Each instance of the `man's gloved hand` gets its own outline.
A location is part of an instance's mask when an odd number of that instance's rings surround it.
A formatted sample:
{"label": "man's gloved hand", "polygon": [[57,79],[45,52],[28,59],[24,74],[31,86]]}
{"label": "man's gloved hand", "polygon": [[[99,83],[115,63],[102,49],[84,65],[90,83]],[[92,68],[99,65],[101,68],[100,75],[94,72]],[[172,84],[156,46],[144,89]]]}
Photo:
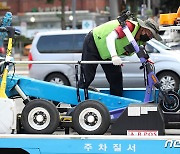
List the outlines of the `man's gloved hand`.
{"label": "man's gloved hand", "polygon": [[118,56],[113,56],[112,59],[113,65],[122,65],[122,61],[120,57]]}

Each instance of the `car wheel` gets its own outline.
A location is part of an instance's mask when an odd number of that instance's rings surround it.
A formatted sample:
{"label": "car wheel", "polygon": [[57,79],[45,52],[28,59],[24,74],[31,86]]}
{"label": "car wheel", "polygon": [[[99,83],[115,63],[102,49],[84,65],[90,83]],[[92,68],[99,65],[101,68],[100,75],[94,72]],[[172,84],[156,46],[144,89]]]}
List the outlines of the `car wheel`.
{"label": "car wheel", "polygon": [[164,72],[160,74],[159,73],[158,78],[162,86],[162,90],[173,90],[178,91],[180,83],[180,79],[179,78],[175,73],[171,72]]}
{"label": "car wheel", "polygon": [[163,111],[168,112],[177,112],[180,108],[180,97],[176,92],[172,91],[168,91],[167,94],[168,100],[169,98],[170,103],[166,102],[162,95],[158,98],[160,99],[158,100]]}
{"label": "car wheel", "polygon": [[60,120],[59,117],[59,113],[55,106],[51,102],[44,100],[40,99],[36,99],[29,102],[27,103],[22,112],[22,118],[21,116],[22,125],[25,131],[31,134],[51,134],[56,130],[59,125]]}
{"label": "car wheel", "polygon": [[105,133],[109,127],[110,125],[110,116],[109,112],[105,106],[101,103],[97,101],[93,100],[85,100],[76,106],[73,112],[72,120],[73,124],[73,127],[76,132],[81,135],[101,135]]}
{"label": "car wheel", "polygon": [[51,82],[56,84],[67,85],[69,86],[70,84],[67,78],[63,75],[59,73],[52,73],[54,74],[50,74],[45,80],[46,81]]}

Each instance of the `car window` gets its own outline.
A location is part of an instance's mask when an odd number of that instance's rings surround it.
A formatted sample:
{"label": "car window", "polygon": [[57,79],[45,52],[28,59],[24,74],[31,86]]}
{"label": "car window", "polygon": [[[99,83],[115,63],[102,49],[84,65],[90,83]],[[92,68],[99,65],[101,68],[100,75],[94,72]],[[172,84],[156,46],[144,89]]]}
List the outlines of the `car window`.
{"label": "car window", "polygon": [[73,39],[74,45],[74,50],[77,50],[82,51],[83,44],[84,40],[86,34],[77,34],[75,35],[74,36],[74,41]]}
{"label": "car window", "polygon": [[145,48],[148,53],[159,53],[159,51],[149,44],[146,44]]}
{"label": "car window", "polygon": [[40,53],[73,53],[80,52],[82,49],[84,39],[85,35],[86,34],[68,34],[70,35],[64,34],[66,35],[58,35],[42,36],[40,37],[38,42],[37,44],[37,48]]}

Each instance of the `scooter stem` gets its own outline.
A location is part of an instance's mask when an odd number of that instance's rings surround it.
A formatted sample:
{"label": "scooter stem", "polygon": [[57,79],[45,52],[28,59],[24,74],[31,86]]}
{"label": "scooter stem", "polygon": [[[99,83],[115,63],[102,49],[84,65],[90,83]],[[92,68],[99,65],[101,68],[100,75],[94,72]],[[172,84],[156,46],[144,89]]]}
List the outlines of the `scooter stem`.
{"label": "scooter stem", "polygon": [[[9,65],[5,62],[5,67],[3,73],[1,84],[0,89],[0,98],[7,98],[7,96],[5,92],[6,90],[7,78]],[[10,55],[11,57],[12,51],[12,38],[9,38],[8,41],[8,45],[6,59],[5,60],[9,59]]]}
{"label": "scooter stem", "polygon": [[5,92],[6,88],[6,84],[7,82],[6,81],[8,73],[8,69],[6,67],[4,70],[2,79],[0,89],[0,98],[7,98],[7,96]]}

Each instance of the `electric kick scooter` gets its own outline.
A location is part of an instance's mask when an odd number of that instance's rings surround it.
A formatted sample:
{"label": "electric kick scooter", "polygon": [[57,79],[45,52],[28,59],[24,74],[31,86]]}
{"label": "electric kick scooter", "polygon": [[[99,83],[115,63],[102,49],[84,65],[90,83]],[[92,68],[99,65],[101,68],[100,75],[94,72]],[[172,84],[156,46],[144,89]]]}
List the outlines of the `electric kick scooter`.
{"label": "electric kick scooter", "polygon": [[180,108],[180,96],[174,91],[166,91],[162,90],[161,85],[154,72],[152,66],[153,64],[154,63],[149,60],[149,56],[145,50],[143,46],[138,46],[138,45],[127,26],[125,21],[129,18],[134,18],[132,14],[128,11],[124,11],[117,19],[122,27],[123,29],[123,31],[127,37],[130,43],[127,47],[126,47],[128,51],[133,52],[135,52],[139,58],[142,65],[141,69],[145,69],[147,76],[146,85],[146,89],[144,101],[145,103],[150,101],[150,96],[152,95],[153,89],[154,87],[158,89],[159,90],[159,94],[158,103],[160,103],[160,105],[163,111],[168,112],[177,112]]}

